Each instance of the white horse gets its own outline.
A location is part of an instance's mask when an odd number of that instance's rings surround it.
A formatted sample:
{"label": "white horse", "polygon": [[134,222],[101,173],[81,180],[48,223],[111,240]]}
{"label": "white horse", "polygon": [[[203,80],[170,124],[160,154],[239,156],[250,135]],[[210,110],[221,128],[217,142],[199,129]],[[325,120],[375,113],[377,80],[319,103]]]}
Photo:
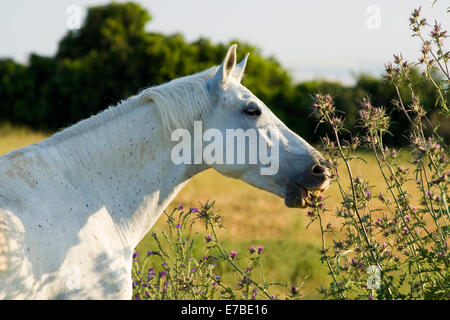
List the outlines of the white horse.
{"label": "white horse", "polygon": [[[288,207],[304,207],[311,191],[323,191],[329,184],[329,173],[320,154],[300,137],[287,128],[264,104],[240,83],[248,56],[236,66],[236,44],[229,48],[222,64],[197,74],[181,78],[159,86],[149,88],[111,108],[78,123],[41,142],[12,152],[0,158],[0,299],[130,299],[132,295],[131,267],[133,250],[180,190],[194,175],[210,167],[227,176],[244,180],[252,185],[283,197]],[[174,164],[171,158],[171,151],[176,143],[170,139],[170,132],[176,128],[192,130],[194,120],[202,121],[204,128],[215,128],[223,132],[228,128],[257,129],[268,128],[280,138],[279,171],[273,175],[260,175],[260,164]]]}

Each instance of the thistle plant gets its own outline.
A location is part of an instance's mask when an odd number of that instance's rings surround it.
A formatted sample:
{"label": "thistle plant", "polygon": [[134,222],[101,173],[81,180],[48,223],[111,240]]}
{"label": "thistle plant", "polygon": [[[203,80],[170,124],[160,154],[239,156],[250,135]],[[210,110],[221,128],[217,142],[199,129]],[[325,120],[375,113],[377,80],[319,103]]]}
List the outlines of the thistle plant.
{"label": "thistle plant", "polygon": [[[248,248],[249,254],[248,260],[243,262],[238,251],[225,249],[222,244],[217,234],[217,230],[223,227],[223,218],[214,207],[215,202],[207,202],[198,208],[186,209],[180,205],[174,208],[170,213],[164,212],[167,218],[167,231],[161,231],[162,236],[152,233],[156,246],[155,250],[149,250],[142,263],[138,262],[138,253],[134,255],[132,274],[134,299],[173,299],[180,300],[184,299],[195,300],[220,299],[228,300],[275,299],[280,297],[271,293],[272,287],[278,287],[285,291],[283,298],[290,299],[297,299],[301,297],[301,285],[290,285],[283,283],[266,281],[263,266],[261,261],[266,250],[262,245],[253,245]],[[234,282],[228,283],[222,279],[221,272],[225,265],[229,266],[233,271],[235,278]],[[193,233],[193,224],[204,224],[204,234]],[[199,242],[203,249],[201,255],[197,251],[195,242]]]}
{"label": "thistle plant", "polygon": [[[326,123],[331,129],[331,135],[323,138],[323,152],[330,160],[330,166],[341,196],[341,204],[336,210],[328,210],[323,198],[314,198],[307,213],[313,223],[318,223],[322,233],[322,261],[327,265],[332,281],[328,286],[319,290],[325,299],[450,299],[450,283],[448,239],[449,235],[448,177],[450,173],[448,165],[448,147],[438,132],[438,124],[432,124],[428,117],[429,112],[437,109],[441,116],[441,121],[448,121],[449,111],[446,95],[449,85],[448,61],[449,53],[443,49],[446,33],[436,21],[427,40],[424,35],[428,22],[420,17],[420,9],[415,9],[411,16],[410,25],[414,35],[422,41],[422,55],[417,64],[410,64],[400,55],[394,55],[394,61],[386,65],[385,80],[396,89],[397,96],[391,106],[401,111],[410,124],[408,149],[398,150],[384,144],[383,138],[389,131],[390,122],[389,110],[381,106],[373,106],[369,98],[362,99],[359,112],[359,122],[363,132],[362,137],[344,138],[350,136],[344,128],[342,116],[338,117],[331,96],[319,93],[314,96],[313,113],[320,123]],[[377,161],[380,178],[376,186],[384,185],[383,190],[374,192],[374,188],[365,177],[355,175],[352,170],[355,161],[361,161],[355,151],[362,148],[369,150]],[[438,95],[435,106],[423,106],[409,76],[412,67],[422,66],[426,79],[432,83]],[[331,227],[323,224],[323,217],[331,211],[335,211],[344,239],[335,239]],[[412,103],[406,106],[400,92],[402,87],[408,87]],[[400,162],[401,153],[409,160],[411,167],[403,167]],[[408,183],[413,180],[417,189],[414,197]]]}

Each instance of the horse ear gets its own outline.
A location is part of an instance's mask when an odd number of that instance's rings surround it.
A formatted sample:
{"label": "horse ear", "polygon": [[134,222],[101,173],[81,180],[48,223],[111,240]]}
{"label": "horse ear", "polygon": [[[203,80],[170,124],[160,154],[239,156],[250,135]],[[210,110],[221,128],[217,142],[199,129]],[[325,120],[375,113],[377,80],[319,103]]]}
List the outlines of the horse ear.
{"label": "horse ear", "polygon": [[236,66],[233,71],[233,77],[239,82],[241,82],[246,66],[249,54],[250,53],[247,53],[243,60],[238,64]]}
{"label": "horse ear", "polygon": [[228,50],[224,59],[222,63],[218,69],[214,77],[215,80],[217,84],[222,85],[226,84],[228,81],[236,64],[236,51],[237,45],[233,44]]}

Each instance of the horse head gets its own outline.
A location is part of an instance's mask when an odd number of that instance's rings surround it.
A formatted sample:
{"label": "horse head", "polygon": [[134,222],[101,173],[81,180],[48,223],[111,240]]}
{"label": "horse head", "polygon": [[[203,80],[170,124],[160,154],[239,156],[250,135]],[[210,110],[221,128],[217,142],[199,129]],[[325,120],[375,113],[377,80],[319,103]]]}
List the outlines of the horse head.
{"label": "horse head", "polygon": [[227,176],[243,180],[254,186],[276,194],[284,199],[287,207],[303,207],[308,204],[308,200],[311,194],[320,192],[326,189],[330,182],[330,173],[325,160],[319,152],[277,118],[271,110],[247,88],[241,84],[249,54],[237,65],[236,61],[236,45],[232,45],[228,50],[222,63],[207,83],[208,89],[212,103],[212,110],[203,121],[205,129],[214,130],[226,137],[226,143],[232,139],[239,140],[239,136],[249,143],[243,144],[223,144],[223,150],[228,161],[218,162],[211,162],[210,166],[219,172]]}

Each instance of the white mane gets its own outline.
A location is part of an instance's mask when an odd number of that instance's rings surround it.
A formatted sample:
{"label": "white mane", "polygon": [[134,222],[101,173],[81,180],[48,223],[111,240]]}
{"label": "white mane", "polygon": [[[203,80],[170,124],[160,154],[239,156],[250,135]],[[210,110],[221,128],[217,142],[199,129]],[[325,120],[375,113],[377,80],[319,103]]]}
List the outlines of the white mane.
{"label": "white mane", "polygon": [[194,120],[199,120],[208,115],[211,104],[210,95],[207,90],[206,82],[212,77],[217,69],[217,67],[213,67],[202,72],[192,75],[179,78],[164,84],[145,89],[136,95],[125,99],[115,106],[110,107],[99,113],[75,124],[57,133],[45,141],[46,144],[50,144],[60,142],[81,133],[86,132],[122,115],[145,103],[154,102],[161,115],[161,122],[167,133],[171,132],[176,128],[184,128],[188,129],[192,127]]}
{"label": "white mane", "polygon": [[211,104],[210,95],[207,90],[206,82],[214,74],[217,66],[196,74],[176,79],[162,85],[149,88],[142,91],[136,98],[141,102],[153,101],[160,112],[162,121],[164,128],[170,132],[177,128],[191,128],[195,120],[199,120],[208,115]]}

